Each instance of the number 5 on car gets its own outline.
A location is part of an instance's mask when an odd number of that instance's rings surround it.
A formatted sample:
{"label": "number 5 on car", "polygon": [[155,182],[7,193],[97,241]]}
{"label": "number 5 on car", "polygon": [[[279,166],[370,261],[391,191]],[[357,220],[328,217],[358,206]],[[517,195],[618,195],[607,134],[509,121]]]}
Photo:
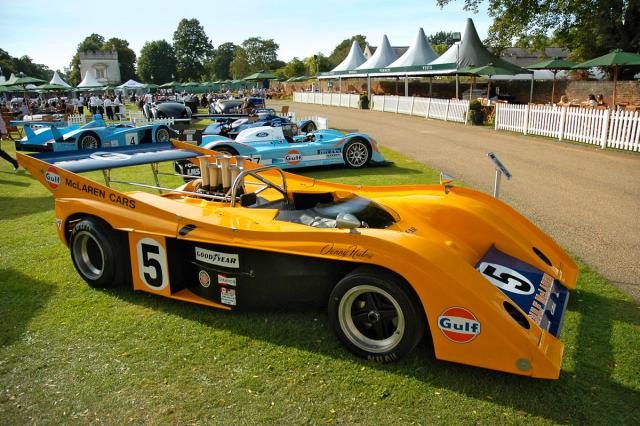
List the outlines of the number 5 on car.
{"label": "number 5 on car", "polygon": [[133,276],[134,289],[167,296],[171,296],[167,263],[165,238],[157,236],[149,237],[149,235],[133,232],[129,234]]}

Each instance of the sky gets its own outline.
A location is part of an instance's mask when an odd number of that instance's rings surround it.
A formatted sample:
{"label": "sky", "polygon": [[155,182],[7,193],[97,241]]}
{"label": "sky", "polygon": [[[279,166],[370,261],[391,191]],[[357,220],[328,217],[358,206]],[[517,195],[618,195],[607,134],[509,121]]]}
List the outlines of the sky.
{"label": "sky", "polygon": [[492,21],[487,14],[485,5],[477,15],[463,10],[464,0],[455,0],[441,10],[435,0],[398,0],[394,2],[379,0],[325,0],[321,3],[276,1],[270,2],[247,0],[241,2],[189,0],[184,2],[161,0],[120,2],[56,1],[30,0],[27,7],[20,1],[0,0],[0,47],[15,57],[30,56],[35,63],[43,64],[54,70],[68,67],[80,43],[94,32],[107,39],[115,37],[126,40],[138,57],[145,42],[163,39],[172,43],[174,33],[182,19],[198,19],[215,48],[226,41],[239,45],[251,36],[272,39],[279,44],[278,59],[288,63],[294,56],[303,59],[320,52],[328,56],[340,42],[357,34],[363,34],[371,46],[378,46],[383,35],[387,35],[392,46],[410,46],[420,27],[428,35],[441,31],[462,32],[467,18],[472,18],[481,39],[485,38]]}

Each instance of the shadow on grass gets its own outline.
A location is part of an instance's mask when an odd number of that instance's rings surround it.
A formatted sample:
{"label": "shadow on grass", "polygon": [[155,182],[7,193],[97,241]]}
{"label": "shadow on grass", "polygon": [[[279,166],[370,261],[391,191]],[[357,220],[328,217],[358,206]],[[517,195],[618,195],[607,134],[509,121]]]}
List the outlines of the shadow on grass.
{"label": "shadow on grass", "polygon": [[422,174],[422,171],[410,168],[399,167],[395,165],[389,166],[370,166],[360,169],[353,169],[347,168],[343,165],[337,165],[333,166],[309,167],[290,170],[293,173],[308,177],[315,178],[319,180],[324,180],[333,178],[352,177],[380,176],[399,175],[411,175]]}
{"label": "shadow on grass", "polygon": [[0,270],[0,346],[10,345],[20,339],[22,334],[28,329],[28,324],[44,306],[57,289],[49,283],[31,278],[13,269]]}
{"label": "shadow on grass", "polygon": [[26,182],[16,181],[0,180],[0,185],[10,185],[22,187],[29,187],[30,185],[30,183]]}
{"label": "shadow on grass", "polygon": [[[577,347],[572,356],[574,371],[561,371],[559,380],[537,379],[437,360],[429,336],[425,338],[412,353],[399,362],[388,364],[379,364],[356,357],[341,347],[331,330],[325,310],[288,311],[230,312],[161,298],[157,296],[128,289],[109,290],[114,296],[135,304],[197,322],[212,329],[222,329],[255,340],[268,342],[274,345],[293,348],[337,359],[351,359],[365,367],[417,379],[432,387],[447,389],[484,403],[489,402],[519,412],[524,422],[529,415],[544,418],[556,424],[575,423],[625,424],[637,422],[640,417],[640,393],[633,388],[637,386],[637,378],[629,379],[627,387],[614,377],[613,323],[623,321],[637,326],[640,322],[637,306],[631,302],[609,299],[584,291],[579,295],[583,301],[578,307],[584,315],[578,325],[577,336]],[[588,306],[596,307],[603,313],[594,319],[590,318]],[[633,359],[625,358],[626,362],[633,363]]]}
{"label": "shadow on grass", "polygon": [[31,214],[40,213],[46,211],[53,210],[55,206],[54,198],[51,194],[46,196],[34,197],[0,197],[0,202],[4,206],[3,210],[3,214],[0,218],[0,221],[14,219],[26,216]]}

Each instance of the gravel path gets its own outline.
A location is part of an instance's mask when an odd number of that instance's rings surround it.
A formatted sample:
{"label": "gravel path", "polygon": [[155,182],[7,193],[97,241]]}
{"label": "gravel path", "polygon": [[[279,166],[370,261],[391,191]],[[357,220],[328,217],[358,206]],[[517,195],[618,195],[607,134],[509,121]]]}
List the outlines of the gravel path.
{"label": "gravel path", "polygon": [[269,102],[269,107],[280,110],[281,105],[287,105],[300,116],[319,115],[328,117],[331,126],[349,132],[362,132],[370,134],[380,144],[453,176],[467,186],[493,195],[495,173],[493,164],[486,154],[493,151],[514,176],[509,182],[503,176],[500,198],[519,211],[570,252],[603,275],[613,284],[640,302],[640,156],[636,155],[598,150],[594,148],[487,130],[475,127],[390,113],[286,102]]}

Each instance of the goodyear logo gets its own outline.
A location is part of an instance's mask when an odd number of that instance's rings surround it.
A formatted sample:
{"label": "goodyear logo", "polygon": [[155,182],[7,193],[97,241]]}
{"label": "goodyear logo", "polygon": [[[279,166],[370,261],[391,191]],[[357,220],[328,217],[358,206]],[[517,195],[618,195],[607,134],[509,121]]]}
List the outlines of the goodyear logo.
{"label": "goodyear logo", "polygon": [[236,254],[232,254],[222,253],[198,247],[195,247],[195,256],[197,261],[201,261],[207,263],[225,267],[230,268],[239,268],[239,256]]}
{"label": "goodyear logo", "polygon": [[448,339],[456,343],[467,343],[475,339],[476,336],[480,334],[481,330],[481,325],[473,313],[466,309],[461,307],[453,307],[446,309],[437,319],[438,327]]}

